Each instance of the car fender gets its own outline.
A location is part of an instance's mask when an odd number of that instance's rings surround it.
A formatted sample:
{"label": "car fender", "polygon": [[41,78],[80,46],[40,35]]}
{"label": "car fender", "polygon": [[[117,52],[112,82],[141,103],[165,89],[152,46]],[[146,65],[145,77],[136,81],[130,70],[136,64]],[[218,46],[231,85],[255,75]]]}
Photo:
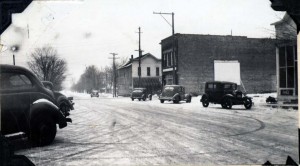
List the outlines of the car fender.
{"label": "car fender", "polygon": [[178,93],[176,93],[173,97],[172,99],[174,100],[178,98],[180,99],[180,94]]}
{"label": "car fender", "polygon": [[252,101],[252,97],[244,96],[243,99],[251,99]]}
{"label": "car fender", "polygon": [[223,96],[221,102],[224,98],[228,98],[233,99],[235,97],[231,94],[227,94]]}
{"label": "car fender", "polygon": [[190,94],[186,94],[184,95],[186,100],[187,99],[192,96]]}
{"label": "car fender", "polygon": [[71,110],[74,110],[73,104],[67,99],[68,98],[64,96],[60,96],[57,100],[58,105],[60,108],[60,105],[64,103],[65,104],[70,107]]}
{"label": "car fender", "polygon": [[200,100],[201,103],[203,99],[205,97],[207,97],[209,100],[209,95],[207,94],[203,94]]}
{"label": "car fender", "polygon": [[40,116],[40,115],[52,117],[54,121],[58,124],[59,124],[59,128],[63,128],[67,126],[67,120],[59,110],[59,109],[55,104],[50,101],[46,99],[38,99],[31,104],[30,109],[30,122],[34,121],[35,119],[33,118]]}

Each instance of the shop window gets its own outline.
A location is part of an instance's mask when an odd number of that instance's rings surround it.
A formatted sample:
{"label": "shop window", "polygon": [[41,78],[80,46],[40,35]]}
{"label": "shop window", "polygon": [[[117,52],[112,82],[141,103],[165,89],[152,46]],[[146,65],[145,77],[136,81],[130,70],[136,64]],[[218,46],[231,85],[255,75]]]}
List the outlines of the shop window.
{"label": "shop window", "polygon": [[296,47],[294,46],[285,46],[279,48],[279,87],[282,88],[295,88],[295,94],[299,93],[298,92],[297,83],[297,58]]}

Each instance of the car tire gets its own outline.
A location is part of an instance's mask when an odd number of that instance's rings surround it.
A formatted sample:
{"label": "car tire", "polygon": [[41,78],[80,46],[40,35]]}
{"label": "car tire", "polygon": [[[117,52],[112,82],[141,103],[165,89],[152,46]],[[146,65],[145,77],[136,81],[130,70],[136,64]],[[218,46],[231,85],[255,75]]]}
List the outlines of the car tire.
{"label": "car tire", "polygon": [[33,122],[32,121],[30,132],[30,139],[34,146],[43,146],[48,145],[53,142],[54,139],[57,131],[56,124],[53,119],[49,116],[50,117],[42,116],[37,116]]}
{"label": "car tire", "polygon": [[146,99],[146,97],[143,97],[142,100],[145,101]]}
{"label": "car tire", "polygon": [[203,96],[202,101],[203,108],[204,107],[208,107],[209,105],[208,97],[207,96]]}
{"label": "car tire", "polygon": [[161,103],[164,103],[164,100],[160,100]]}
{"label": "car tire", "polygon": [[226,105],[225,101],[222,101],[221,105],[223,109],[226,109],[227,108]]}
{"label": "car tire", "polygon": [[140,97],[138,100],[141,101]]}
{"label": "car tire", "polygon": [[131,98],[132,101],[134,101],[134,98]]}
{"label": "car tire", "polygon": [[252,100],[250,98],[246,98],[248,99],[245,99],[244,103],[244,107],[247,109],[251,109],[252,105]]}
{"label": "car tire", "polygon": [[179,102],[179,100],[173,100],[173,103],[178,104]]}
{"label": "car tire", "polygon": [[225,98],[225,101],[226,109],[231,109],[232,107],[232,100],[229,98]]}
{"label": "car tire", "polygon": [[186,103],[191,103],[191,101],[192,97],[190,95],[186,101]]}

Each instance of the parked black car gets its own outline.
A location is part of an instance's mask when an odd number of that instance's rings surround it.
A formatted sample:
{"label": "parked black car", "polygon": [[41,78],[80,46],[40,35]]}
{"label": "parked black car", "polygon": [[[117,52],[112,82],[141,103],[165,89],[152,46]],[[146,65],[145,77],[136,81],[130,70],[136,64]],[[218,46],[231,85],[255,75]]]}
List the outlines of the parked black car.
{"label": "parked black car", "polygon": [[91,93],[91,98],[94,97],[99,97],[99,91],[97,90],[92,90]]}
{"label": "parked black car", "polygon": [[72,105],[76,104],[73,102],[73,97],[67,97],[63,94],[57,91],[55,91],[53,90],[53,86],[52,82],[48,81],[42,81],[42,82],[45,87],[53,92],[55,99],[57,103],[57,105],[64,116],[66,117],[70,115],[70,111],[73,110],[74,110],[74,106]]}
{"label": "parked black car", "polygon": [[231,82],[211,81],[213,82],[207,82],[205,85],[205,93],[202,97],[200,101],[204,107],[208,107],[209,103],[221,104],[222,108],[232,109],[232,105],[244,105],[246,109],[250,109],[252,106],[252,99],[244,94],[239,90],[237,90],[237,84],[232,82]]}
{"label": "parked black car", "polygon": [[152,100],[152,94],[149,92],[148,92],[146,88],[134,88],[131,95],[132,102],[134,99],[138,99],[139,101],[141,100],[145,101],[148,97],[149,100]]}
{"label": "parked black car", "polygon": [[185,92],[185,88],[183,86],[179,85],[166,85],[163,89],[163,90],[160,96],[159,97],[160,102],[163,103],[165,102],[163,101],[173,101],[173,103],[179,103],[181,101],[186,101],[186,103],[190,103],[192,98],[193,97],[189,94],[186,94]]}
{"label": "parked black car", "polygon": [[57,131],[56,124],[58,124],[59,128],[63,128],[67,126],[67,121],[71,119],[66,119],[60,111],[55,100],[53,92],[44,87],[44,86],[34,74],[25,68],[11,65],[0,65],[0,87],[1,109],[1,131],[3,135],[21,132],[25,133],[32,142],[36,145],[41,146],[49,144],[54,140]]}

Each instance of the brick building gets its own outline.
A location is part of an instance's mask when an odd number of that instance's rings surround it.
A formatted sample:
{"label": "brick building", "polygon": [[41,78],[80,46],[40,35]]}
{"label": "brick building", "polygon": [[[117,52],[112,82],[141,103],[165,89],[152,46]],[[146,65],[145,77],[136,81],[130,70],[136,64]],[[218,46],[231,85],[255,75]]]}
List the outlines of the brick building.
{"label": "brick building", "polygon": [[[227,62],[238,63],[241,83],[248,93],[276,92],[276,50],[275,44],[276,40],[265,38],[249,38],[242,36],[230,36],[208,35],[186,34],[175,34],[174,51],[175,49],[175,60],[172,59],[173,45],[173,41],[171,36],[161,41],[162,53],[162,81],[163,85],[168,84],[172,84],[173,80],[173,61],[175,65],[175,83],[185,86],[187,92],[203,94],[205,82],[214,80],[215,76],[215,65],[219,62]],[[227,71],[225,67],[223,71]],[[226,72],[223,74],[231,74]]]}
{"label": "brick building", "polygon": [[141,56],[141,78],[139,82],[138,72],[138,68],[139,58],[134,58],[131,55],[131,59],[125,64],[119,68],[118,69],[118,95],[122,96],[126,96],[130,95],[133,88],[141,87],[146,88],[153,93],[161,89],[161,60],[156,58],[156,57],[149,53],[148,53]]}

